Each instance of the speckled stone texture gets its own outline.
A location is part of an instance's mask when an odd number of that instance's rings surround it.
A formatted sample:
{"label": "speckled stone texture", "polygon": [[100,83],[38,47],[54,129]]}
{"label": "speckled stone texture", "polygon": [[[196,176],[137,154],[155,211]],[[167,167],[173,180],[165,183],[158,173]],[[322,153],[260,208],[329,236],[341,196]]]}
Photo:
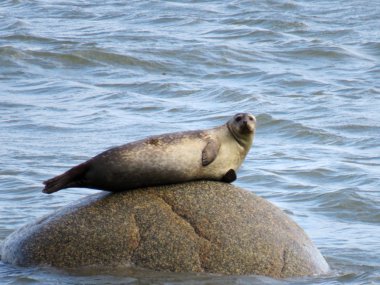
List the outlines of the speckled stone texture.
{"label": "speckled stone texture", "polygon": [[179,272],[207,272],[227,274],[259,274],[278,278],[328,273],[329,268],[325,260],[301,228],[282,211],[267,201],[249,192],[232,185],[218,182],[201,181],[188,183],[134,190],[116,194],[98,193],[84,198],[77,203],[62,208],[55,212],[17,230],[4,241],[2,249],[2,261],[22,266],[43,265],[65,268],[94,265],[101,266],[132,264],[149,269]]}

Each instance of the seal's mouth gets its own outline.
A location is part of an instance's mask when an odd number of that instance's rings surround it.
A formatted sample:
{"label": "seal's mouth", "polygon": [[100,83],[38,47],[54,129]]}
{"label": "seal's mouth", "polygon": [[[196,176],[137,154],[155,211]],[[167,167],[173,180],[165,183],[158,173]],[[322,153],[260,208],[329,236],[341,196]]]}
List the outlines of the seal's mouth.
{"label": "seal's mouth", "polygon": [[243,133],[253,133],[255,128],[254,124],[251,123],[245,120],[244,120],[241,125],[240,128],[240,132]]}

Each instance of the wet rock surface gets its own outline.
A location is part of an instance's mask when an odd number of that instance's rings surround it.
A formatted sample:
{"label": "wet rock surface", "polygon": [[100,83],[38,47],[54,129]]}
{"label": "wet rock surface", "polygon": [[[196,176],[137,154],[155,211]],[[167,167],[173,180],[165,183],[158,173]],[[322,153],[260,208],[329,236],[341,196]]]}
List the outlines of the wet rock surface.
{"label": "wet rock surface", "polygon": [[51,214],[21,228],[9,236],[4,242],[2,248],[2,261],[23,266],[47,265],[62,268],[69,268],[85,266],[134,265],[145,268],[178,272],[208,272],[226,274],[256,274],[274,277],[292,277],[328,273],[328,265],[318,250],[300,227],[287,216],[284,212],[265,200],[252,193],[232,185],[218,182],[202,181],[141,189],[113,194],[103,192],[86,197],[76,203],[62,208]]}

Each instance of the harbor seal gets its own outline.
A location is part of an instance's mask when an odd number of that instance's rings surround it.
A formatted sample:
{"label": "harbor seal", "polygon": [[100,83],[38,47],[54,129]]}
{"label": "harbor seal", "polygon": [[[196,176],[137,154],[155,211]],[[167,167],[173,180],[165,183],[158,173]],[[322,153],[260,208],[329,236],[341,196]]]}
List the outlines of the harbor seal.
{"label": "harbor seal", "polygon": [[116,192],[143,187],[186,182],[196,180],[210,180],[232,182],[236,179],[236,172],[242,163],[252,145],[256,124],[256,120],[254,116],[248,113],[238,113],[225,124],[211,129],[164,134],[150,137],[107,150],[83,163],[76,166],[62,174],[44,182],[45,186],[43,192],[49,194],[67,188],[77,187],[82,188],[90,188]]}

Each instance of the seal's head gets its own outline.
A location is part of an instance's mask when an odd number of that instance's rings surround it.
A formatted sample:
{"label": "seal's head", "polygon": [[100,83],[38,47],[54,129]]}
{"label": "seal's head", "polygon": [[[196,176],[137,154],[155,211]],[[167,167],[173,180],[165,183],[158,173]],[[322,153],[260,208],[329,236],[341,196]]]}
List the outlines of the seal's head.
{"label": "seal's head", "polygon": [[252,143],[255,131],[256,123],[256,119],[252,114],[248,113],[239,113],[234,116],[234,117],[230,119],[227,123],[228,128],[231,133],[238,142],[240,144],[244,147],[250,147]]}

